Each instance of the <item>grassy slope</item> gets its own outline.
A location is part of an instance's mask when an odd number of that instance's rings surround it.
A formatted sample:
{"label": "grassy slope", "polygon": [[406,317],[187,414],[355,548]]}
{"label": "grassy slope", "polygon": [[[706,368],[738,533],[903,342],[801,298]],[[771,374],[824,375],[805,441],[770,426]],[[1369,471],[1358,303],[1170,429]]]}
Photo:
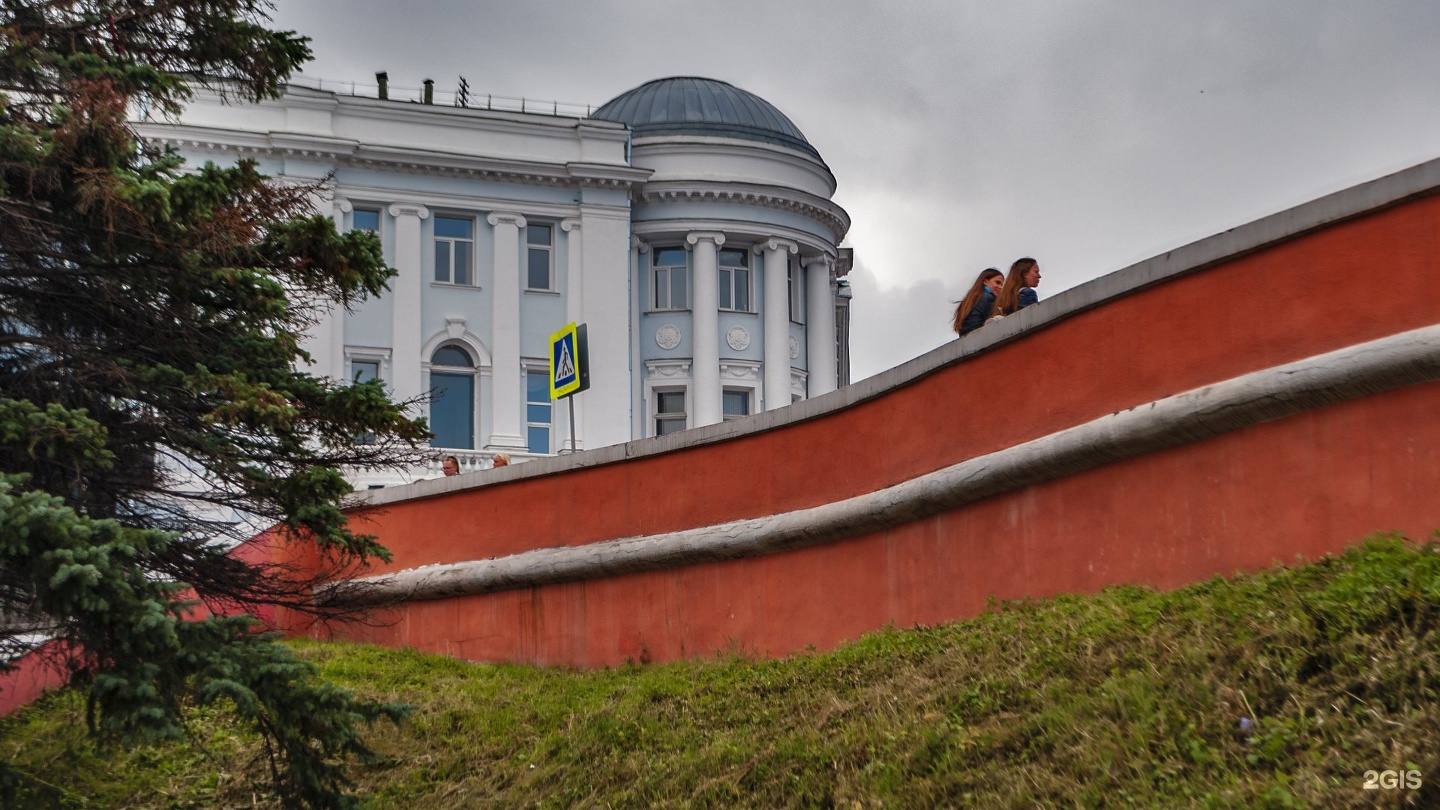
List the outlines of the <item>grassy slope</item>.
{"label": "grassy slope", "polygon": [[[356,770],[375,807],[419,808],[540,806],[1145,807],[1304,807],[1440,806],[1440,546],[1411,547],[1396,539],[1376,539],[1338,559],[1160,593],[1126,586],[1095,596],[1003,605],[975,620],[941,627],[879,632],[835,652],[761,662],[736,657],[593,672],[475,664],[406,652],[339,644],[299,646],[328,676],[366,695],[414,702],[417,715],[402,728],[376,727],[370,740],[390,761]],[[97,753],[83,737],[82,704],[62,693],[0,725],[0,755],[49,784],[45,803],[69,807],[268,806],[244,781],[264,774],[254,747],[209,711],[194,722],[207,754],[188,746]],[[1420,770],[1420,790],[1361,790],[1366,770]]]}

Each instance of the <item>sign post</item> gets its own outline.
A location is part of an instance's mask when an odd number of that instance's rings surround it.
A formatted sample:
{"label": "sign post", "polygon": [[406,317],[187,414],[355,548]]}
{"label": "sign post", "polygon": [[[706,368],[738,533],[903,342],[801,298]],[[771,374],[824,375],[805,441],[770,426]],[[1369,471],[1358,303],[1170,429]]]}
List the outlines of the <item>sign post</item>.
{"label": "sign post", "polygon": [[586,324],[577,324],[572,322],[551,336],[549,374],[551,401],[563,398],[569,400],[569,416],[570,452],[575,452],[575,419],[573,395],[588,389],[590,385],[587,330]]}

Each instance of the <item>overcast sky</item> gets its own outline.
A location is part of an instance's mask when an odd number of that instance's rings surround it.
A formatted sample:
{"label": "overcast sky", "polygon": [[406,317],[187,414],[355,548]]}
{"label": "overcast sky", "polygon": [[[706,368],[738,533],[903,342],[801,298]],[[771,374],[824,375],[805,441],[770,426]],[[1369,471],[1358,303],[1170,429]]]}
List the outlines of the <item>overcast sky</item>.
{"label": "overcast sky", "polygon": [[845,243],[855,249],[851,378],[858,381],[948,341],[951,306],[981,269],[1031,254],[1042,263],[1041,299],[1172,248],[1343,188],[1440,156],[1440,4],[1437,0],[973,1],[963,0],[528,0],[524,3],[379,0],[278,0],[274,22],[312,37],[316,59],[304,72],[318,78],[372,83],[375,71],[388,70],[393,85],[417,87],[425,77],[451,92],[463,74],[475,93],[597,105],[654,77],[697,75],[726,81],[769,100],[796,122],[839,180],[836,200],[854,220]]}

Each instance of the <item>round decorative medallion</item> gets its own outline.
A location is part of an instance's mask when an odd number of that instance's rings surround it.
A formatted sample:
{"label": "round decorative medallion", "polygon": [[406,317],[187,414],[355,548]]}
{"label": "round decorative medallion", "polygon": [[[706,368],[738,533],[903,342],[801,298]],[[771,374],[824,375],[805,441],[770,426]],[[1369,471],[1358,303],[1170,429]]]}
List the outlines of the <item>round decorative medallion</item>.
{"label": "round decorative medallion", "polygon": [[657,331],[655,337],[656,342],[662,349],[669,350],[676,348],[681,343],[681,332],[679,328],[672,324],[664,324]]}
{"label": "round decorative medallion", "polygon": [[750,347],[751,338],[749,333],[743,326],[732,326],[727,332],[726,337],[727,342],[731,349],[738,351],[742,351]]}
{"label": "round decorative medallion", "polygon": [[794,335],[790,335],[788,339],[789,345],[789,356],[792,360],[798,358],[799,352],[799,345],[798,341]]}

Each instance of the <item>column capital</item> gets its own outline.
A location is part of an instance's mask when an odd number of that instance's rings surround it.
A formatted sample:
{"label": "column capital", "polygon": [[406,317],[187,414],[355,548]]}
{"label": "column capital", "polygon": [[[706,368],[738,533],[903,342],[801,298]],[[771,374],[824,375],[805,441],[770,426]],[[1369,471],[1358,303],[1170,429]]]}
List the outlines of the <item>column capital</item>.
{"label": "column capital", "polygon": [[793,255],[798,254],[799,250],[799,244],[794,241],[776,238],[771,238],[756,244],[752,249],[756,254],[766,251],[784,250]]}
{"label": "column capital", "polygon": [[640,238],[640,237],[632,235],[630,239],[630,245],[632,249],[637,251],[640,253],[649,253],[651,250],[651,245]]}
{"label": "column capital", "polygon": [[527,222],[524,216],[518,213],[510,212],[492,212],[487,216],[486,221],[492,226],[497,226],[503,224],[512,224],[519,228],[526,227]]}
{"label": "column capital", "polygon": [[563,219],[560,223],[561,230],[567,233],[576,230],[580,230],[582,227],[582,222],[581,218],[574,217]]}
{"label": "column capital", "polygon": [[427,219],[430,213],[428,208],[424,205],[413,203],[396,203],[388,206],[388,213],[392,216],[396,217],[405,216],[414,216],[422,220]]}
{"label": "column capital", "polygon": [[340,211],[344,213],[351,213],[354,207],[352,203],[348,198],[336,197],[334,200],[335,207]]}
{"label": "column capital", "polygon": [[696,245],[701,241],[708,241],[713,242],[717,247],[725,245],[726,238],[723,233],[715,232],[692,232],[687,235],[686,240],[689,245]]}
{"label": "column capital", "polygon": [[802,257],[801,262],[802,266],[807,267],[814,265],[821,265],[829,269],[833,268],[835,259],[827,254],[821,254],[816,256]]}

